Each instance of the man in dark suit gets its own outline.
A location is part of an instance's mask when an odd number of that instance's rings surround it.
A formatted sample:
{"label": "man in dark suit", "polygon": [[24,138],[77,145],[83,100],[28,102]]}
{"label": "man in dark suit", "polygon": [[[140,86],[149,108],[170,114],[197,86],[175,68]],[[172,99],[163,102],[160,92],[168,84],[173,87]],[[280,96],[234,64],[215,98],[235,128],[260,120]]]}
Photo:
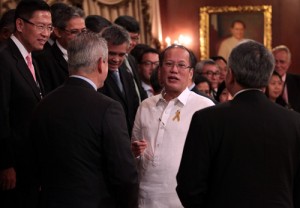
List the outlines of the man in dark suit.
{"label": "man in dark suit", "polygon": [[120,15],[122,16],[118,16],[115,20],[114,23],[121,26],[127,30],[129,34],[130,38],[130,44],[125,58],[123,63],[124,67],[126,67],[132,76],[135,85],[135,89],[138,95],[140,102],[148,97],[146,91],[143,89],[140,77],[139,78],[138,66],[136,62],[135,57],[130,54],[130,53],[135,47],[138,43],[140,38],[140,28],[139,23],[134,17],[126,15]]}
{"label": "man in dark suit", "polygon": [[130,149],[129,137],[127,131],[124,112],[120,104],[97,91],[103,85],[108,73],[107,50],[106,41],[97,34],[93,33],[82,33],[69,43],[68,49],[70,77],[63,85],[44,98],[37,108],[34,115],[31,134],[36,148],[41,185],[41,199],[42,207],[53,208],[93,208],[106,207],[135,208],[137,201],[137,188],[138,182],[135,161]]}
{"label": "man in dark suit", "polygon": [[31,57],[31,52],[35,50],[42,50],[53,29],[51,22],[51,15],[49,6],[43,1],[21,1],[18,5],[15,12],[15,31],[9,39],[1,44],[0,49],[0,126],[0,208],[11,207],[35,207],[37,190],[34,184],[31,171],[33,168],[30,163],[31,159],[29,154],[31,146],[29,141],[28,130],[32,112],[36,105],[41,100],[43,91],[38,69]]}
{"label": "man in dark suit", "polygon": [[84,18],[84,13],[82,9],[76,7],[66,6],[61,6],[61,7],[55,16],[57,18],[53,18],[53,24],[55,27],[54,32],[56,39],[53,45],[49,47],[42,53],[37,54],[35,58],[37,60],[39,67],[41,71],[41,77],[45,86],[45,90],[47,94],[59,86],[62,85],[69,75],[68,70],[68,57],[67,50],[68,42],[75,38],[79,33],[86,31],[85,23]]}
{"label": "man in dark suit", "polygon": [[98,91],[104,94],[121,103],[126,115],[128,131],[130,136],[131,134],[136,112],[139,105],[139,99],[135,89],[134,83],[132,77],[132,75],[128,72],[126,67],[123,63],[129,46],[130,40],[129,34],[126,30],[121,27],[116,25],[113,25],[103,30],[102,35],[108,42],[108,65],[109,69],[108,76],[103,87]]}
{"label": "man in dark suit", "polygon": [[287,73],[289,69],[291,62],[291,55],[290,51],[287,46],[283,45],[280,45],[275,47],[272,51],[276,62],[275,67],[275,69],[282,78],[285,84],[284,83],[284,88],[281,96],[289,106],[289,107],[298,112],[300,112],[300,75],[298,75]]}
{"label": "man in dark suit", "polygon": [[[214,102],[214,104],[218,104],[218,102],[212,97],[214,96],[208,96],[208,95],[204,93],[199,90],[198,89],[195,83],[195,80],[196,76],[202,76],[199,73],[194,70],[191,72],[193,73],[191,77],[189,77],[188,84],[189,91],[190,90],[194,92],[199,95],[209,98],[210,100]],[[191,63],[192,68],[196,69],[195,68],[197,63],[197,59],[195,55],[193,54],[195,53],[190,53],[192,54],[191,59],[192,60]]]}
{"label": "man in dark suit", "polygon": [[238,45],[231,53],[229,60],[229,69],[226,79],[226,87],[234,97],[233,100],[196,112],[193,117],[187,137],[177,178],[177,192],[184,207],[237,208],[279,208],[300,207],[300,156],[300,114],[283,108],[269,101],[262,91],[267,85],[274,66],[274,59],[271,53],[260,43],[253,41],[248,41]]}

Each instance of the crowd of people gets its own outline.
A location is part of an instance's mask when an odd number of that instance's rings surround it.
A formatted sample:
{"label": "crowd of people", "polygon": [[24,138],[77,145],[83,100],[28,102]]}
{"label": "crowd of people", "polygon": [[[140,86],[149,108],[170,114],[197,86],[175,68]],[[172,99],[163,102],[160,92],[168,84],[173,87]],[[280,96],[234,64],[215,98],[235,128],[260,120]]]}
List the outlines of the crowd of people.
{"label": "crowd of people", "polygon": [[252,207],[261,208],[300,207],[300,75],[288,73],[291,62],[291,53],[286,45],[275,46],[271,52],[261,44],[253,40],[242,40],[243,22],[236,20],[232,26],[232,33],[241,37],[233,48],[223,56],[218,55],[199,61],[192,51],[184,46],[175,44],[161,50],[139,42],[140,31],[139,24],[133,16],[121,15],[113,23],[98,15],[85,15],[82,9],[62,3],[56,3],[50,6],[42,0],[20,1],[16,8],[5,13],[0,20],[0,208],[97,208],[101,207],[140,208],[214,207],[248,208]]}

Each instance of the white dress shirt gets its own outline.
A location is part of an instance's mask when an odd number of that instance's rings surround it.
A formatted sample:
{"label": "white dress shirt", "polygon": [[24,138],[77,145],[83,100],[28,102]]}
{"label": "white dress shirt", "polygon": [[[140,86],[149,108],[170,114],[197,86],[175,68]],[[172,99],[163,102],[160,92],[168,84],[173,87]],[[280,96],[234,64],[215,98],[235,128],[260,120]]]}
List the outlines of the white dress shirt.
{"label": "white dress shirt", "polygon": [[153,93],[153,89],[151,85],[144,83],[146,82],[141,81],[141,84],[143,88],[146,92],[147,93],[147,97],[150,97],[154,95]]}
{"label": "white dress shirt", "polygon": [[140,190],[139,195],[139,207],[156,208],[182,207],[176,192],[176,176],[179,166],[185,141],[191,120],[195,111],[215,104],[207,98],[198,95],[186,88],[178,97],[168,102],[164,100],[161,94],[148,98],[142,102],[137,112],[132,134],[132,140],[145,138],[148,144],[148,146],[145,151],[139,159]]}

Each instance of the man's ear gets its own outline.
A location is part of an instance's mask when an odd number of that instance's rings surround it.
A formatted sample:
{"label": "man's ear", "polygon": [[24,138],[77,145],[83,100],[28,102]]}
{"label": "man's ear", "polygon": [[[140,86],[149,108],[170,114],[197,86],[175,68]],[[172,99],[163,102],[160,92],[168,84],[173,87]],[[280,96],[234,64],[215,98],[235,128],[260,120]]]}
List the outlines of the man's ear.
{"label": "man's ear", "polygon": [[61,38],[62,34],[61,36],[61,31],[56,27],[55,26],[53,32],[56,38]]}
{"label": "man's ear", "polygon": [[20,18],[17,18],[16,21],[16,29],[18,32],[22,32],[23,31],[24,23]]}
{"label": "man's ear", "polygon": [[235,78],[232,70],[230,69],[232,68],[228,68],[228,71],[226,76],[228,76],[226,78],[228,83],[233,84],[235,82]]}
{"label": "man's ear", "polygon": [[193,68],[189,70],[189,80],[193,80],[194,68]]}
{"label": "man's ear", "polygon": [[102,74],[103,71],[102,66],[103,61],[102,60],[104,59],[101,58],[98,60],[97,69],[100,75],[101,74]]}

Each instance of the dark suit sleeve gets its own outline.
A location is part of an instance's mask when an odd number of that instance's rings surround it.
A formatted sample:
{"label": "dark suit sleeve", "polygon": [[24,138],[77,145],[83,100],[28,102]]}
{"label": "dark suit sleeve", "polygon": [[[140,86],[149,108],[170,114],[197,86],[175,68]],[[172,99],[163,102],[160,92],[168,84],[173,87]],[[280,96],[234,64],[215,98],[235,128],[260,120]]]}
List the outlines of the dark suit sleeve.
{"label": "dark suit sleeve", "polygon": [[196,112],[193,117],[191,123],[184,148],[183,154],[178,174],[177,175],[177,186],[176,190],[179,197],[184,207],[203,207],[207,190],[208,184],[208,174],[210,165],[209,142],[208,144],[209,135],[208,130],[205,128],[203,120],[199,114],[199,112]]}
{"label": "dark suit sleeve", "polygon": [[103,148],[102,152],[104,152],[105,156],[105,161],[107,169],[107,174],[106,176],[108,184],[109,189],[114,197],[120,205],[120,207],[129,208],[137,207],[138,180],[137,171],[135,161],[130,148],[130,140],[128,135],[124,111],[119,103],[113,102],[107,109],[105,113],[103,131],[104,131]]}
{"label": "dark suit sleeve", "polygon": [[12,167],[14,166],[13,152],[12,147],[11,129],[10,124],[10,101],[11,87],[10,79],[11,81],[11,76],[9,72],[7,64],[4,60],[6,58],[2,56],[3,60],[3,61],[0,61],[1,68],[0,71],[0,170]]}
{"label": "dark suit sleeve", "polygon": [[298,168],[298,169],[295,180],[294,187],[294,192],[293,196],[294,202],[294,208],[300,208],[300,168]]}

